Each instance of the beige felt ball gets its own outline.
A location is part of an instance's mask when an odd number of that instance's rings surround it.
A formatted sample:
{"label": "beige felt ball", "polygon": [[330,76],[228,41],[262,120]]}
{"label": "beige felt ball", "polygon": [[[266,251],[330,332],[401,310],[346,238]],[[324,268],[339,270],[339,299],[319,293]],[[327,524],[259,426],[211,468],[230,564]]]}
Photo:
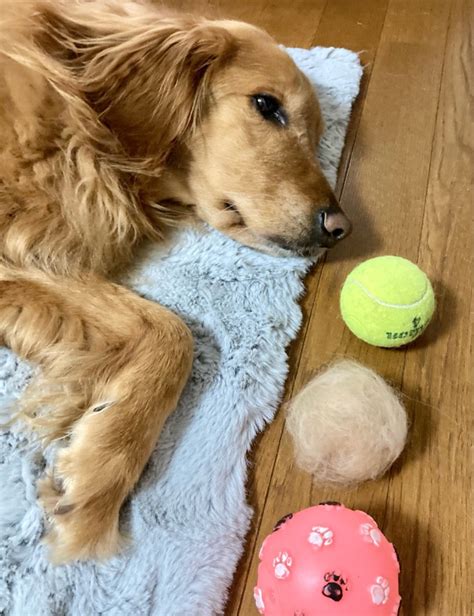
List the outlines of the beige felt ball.
{"label": "beige felt ball", "polygon": [[293,439],[296,462],[303,469],[312,474],[316,482],[331,484],[354,484],[379,477],[390,467],[404,449],[407,433],[407,418],[405,410],[396,392],[375,372],[353,361],[343,360],[329,366],[312,379],[289,404],[286,423],[287,429]]}

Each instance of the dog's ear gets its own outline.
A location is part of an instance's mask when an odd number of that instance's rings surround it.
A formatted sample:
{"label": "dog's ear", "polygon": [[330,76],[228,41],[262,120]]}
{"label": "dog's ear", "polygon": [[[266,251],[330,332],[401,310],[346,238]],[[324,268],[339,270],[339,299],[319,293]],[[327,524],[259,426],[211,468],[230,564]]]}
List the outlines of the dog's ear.
{"label": "dog's ear", "polygon": [[183,139],[198,121],[208,102],[209,86],[217,69],[231,57],[235,48],[235,39],[225,28],[211,21],[185,16],[164,16],[155,8],[132,2],[121,2],[110,0],[66,4],[43,1],[42,20],[42,47],[71,73],[82,96],[133,157],[155,158],[170,152],[170,146]]}
{"label": "dog's ear", "polygon": [[160,25],[131,38],[123,50],[117,48],[110,50],[110,57],[116,67],[109,71],[102,57],[91,63],[87,70],[86,85],[87,93],[91,101],[104,115],[105,119],[135,154],[155,156],[161,152],[169,152],[170,145],[182,141],[198,123],[210,101],[212,79],[233,53],[234,41],[229,32],[222,27],[204,22],[194,24],[172,20],[168,25]]}

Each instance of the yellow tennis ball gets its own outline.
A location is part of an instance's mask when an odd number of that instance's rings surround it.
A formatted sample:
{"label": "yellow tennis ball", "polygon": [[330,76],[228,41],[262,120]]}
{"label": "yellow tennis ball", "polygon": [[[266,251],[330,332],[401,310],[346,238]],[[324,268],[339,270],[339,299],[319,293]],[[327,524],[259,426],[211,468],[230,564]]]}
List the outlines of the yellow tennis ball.
{"label": "yellow tennis ball", "polygon": [[396,256],[381,256],[366,261],[358,265],[349,275],[343,285],[340,296],[340,307],[343,320],[351,331],[359,338],[372,345],[383,347],[397,347],[411,342],[423,332],[432,317],[435,307],[434,293],[428,277],[412,261]]}

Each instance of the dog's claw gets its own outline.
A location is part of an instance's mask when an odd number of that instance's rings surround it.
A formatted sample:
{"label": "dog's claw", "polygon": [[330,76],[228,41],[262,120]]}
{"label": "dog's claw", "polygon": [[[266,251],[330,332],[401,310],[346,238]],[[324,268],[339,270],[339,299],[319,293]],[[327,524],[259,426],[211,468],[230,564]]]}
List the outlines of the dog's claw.
{"label": "dog's claw", "polygon": [[67,504],[61,505],[59,502],[55,507],[53,511],[53,515],[64,515],[70,512],[75,508],[75,504]]}

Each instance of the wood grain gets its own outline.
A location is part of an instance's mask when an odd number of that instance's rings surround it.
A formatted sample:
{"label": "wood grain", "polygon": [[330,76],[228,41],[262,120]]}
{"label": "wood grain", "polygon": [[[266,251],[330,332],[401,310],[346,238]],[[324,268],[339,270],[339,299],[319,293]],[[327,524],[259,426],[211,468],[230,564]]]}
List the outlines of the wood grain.
{"label": "wood grain", "polygon": [[[464,616],[473,613],[469,603],[470,591],[471,500],[470,417],[472,371],[470,349],[472,337],[472,243],[474,127],[472,113],[472,84],[468,79],[474,75],[472,40],[467,34],[470,15],[468,2],[458,0],[453,3],[438,108],[422,230],[418,251],[418,264],[431,273],[438,302],[435,322],[423,339],[407,352],[403,375],[402,390],[411,395],[412,444],[407,451],[398,477],[390,477],[386,508],[387,522],[403,563],[402,582],[406,614],[449,614]],[[397,516],[400,502],[406,523],[401,530]]]}
{"label": "wood grain", "polygon": [[309,47],[318,27],[319,22],[328,0],[295,0],[291,2],[275,0],[238,1],[228,0],[176,0],[165,4],[181,10],[187,10],[215,18],[238,19],[243,20],[265,29],[277,39],[279,43],[289,46]]}

